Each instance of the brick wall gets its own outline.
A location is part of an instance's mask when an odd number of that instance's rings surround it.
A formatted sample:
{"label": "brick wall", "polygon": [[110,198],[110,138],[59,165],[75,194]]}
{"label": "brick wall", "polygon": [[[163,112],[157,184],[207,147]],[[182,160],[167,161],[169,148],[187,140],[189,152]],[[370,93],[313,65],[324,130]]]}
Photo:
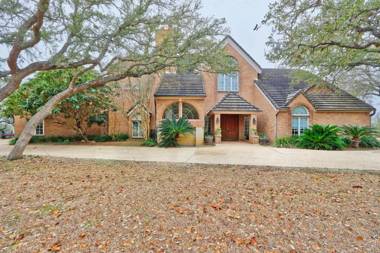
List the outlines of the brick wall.
{"label": "brick wall", "polygon": [[[60,124],[56,123],[56,119],[53,117],[49,117],[44,120],[44,135],[47,136],[71,136],[76,135],[76,132],[69,127],[68,125],[64,124]],[[106,134],[107,132],[107,127],[105,126],[98,126],[97,124],[93,124],[88,130],[88,134],[91,135],[95,135]],[[23,118],[17,117],[15,117],[15,132],[16,136],[20,135],[20,134],[24,128],[27,121]],[[60,122],[62,121],[61,119]]]}
{"label": "brick wall", "polygon": [[289,105],[289,110],[280,112],[278,115],[277,120],[278,125],[277,128],[277,137],[290,136],[291,134],[291,111],[296,107],[301,106],[305,106],[309,111],[310,116],[309,119],[309,125],[318,124],[324,125],[329,124],[339,125],[338,126],[350,124],[355,125],[366,126],[370,126],[370,117],[369,112],[357,111],[359,112],[345,112],[329,111],[323,112],[319,111],[315,111],[311,103],[307,99],[304,95],[301,94],[293,100]]}

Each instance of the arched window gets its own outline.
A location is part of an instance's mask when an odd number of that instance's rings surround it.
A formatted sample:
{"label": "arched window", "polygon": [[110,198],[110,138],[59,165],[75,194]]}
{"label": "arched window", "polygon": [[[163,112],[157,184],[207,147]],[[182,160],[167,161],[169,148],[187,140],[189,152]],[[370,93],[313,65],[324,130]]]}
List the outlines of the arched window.
{"label": "arched window", "polygon": [[183,113],[183,117],[189,119],[199,119],[199,116],[197,110],[191,105],[187,103],[183,103],[182,108]]}
{"label": "arched window", "polygon": [[174,103],[167,107],[164,113],[163,118],[166,119],[178,119],[179,117],[183,117],[189,119],[199,119],[199,115],[196,109],[190,104],[186,103],[182,103],[182,115],[179,115],[179,103],[177,102],[178,103]]}
{"label": "arched window", "polygon": [[304,133],[304,132],[309,126],[309,112],[307,108],[303,106],[301,106],[294,108],[292,111],[292,135],[298,136]]}
{"label": "arched window", "polygon": [[174,103],[172,104],[166,108],[166,109],[163,116],[164,119],[178,119],[179,117],[179,103]]}
{"label": "arched window", "polygon": [[[235,72],[227,73],[219,73],[218,76],[217,87],[218,91],[236,92],[239,91],[239,72],[237,71],[233,71]],[[231,58],[231,63],[233,67],[234,65],[237,70],[238,68],[238,64],[237,60],[232,57]]]}

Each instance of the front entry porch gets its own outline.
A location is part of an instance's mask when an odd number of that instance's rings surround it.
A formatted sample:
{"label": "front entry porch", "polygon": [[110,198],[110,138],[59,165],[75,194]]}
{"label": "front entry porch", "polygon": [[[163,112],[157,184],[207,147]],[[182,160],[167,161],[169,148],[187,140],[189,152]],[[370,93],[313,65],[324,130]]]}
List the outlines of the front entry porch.
{"label": "front entry porch", "polygon": [[255,113],[249,112],[242,113],[230,112],[220,112],[216,113],[209,114],[210,124],[210,132],[213,133],[216,145],[226,141],[245,141],[254,144],[258,144],[259,140],[257,133],[257,117]]}
{"label": "front entry porch", "polygon": [[233,93],[228,93],[214,107],[209,113],[209,123],[208,132],[213,133],[216,144],[220,144],[223,141],[247,141],[250,143],[255,144],[259,142],[259,138],[257,134],[257,113],[261,113],[261,110],[248,102],[237,94]]}

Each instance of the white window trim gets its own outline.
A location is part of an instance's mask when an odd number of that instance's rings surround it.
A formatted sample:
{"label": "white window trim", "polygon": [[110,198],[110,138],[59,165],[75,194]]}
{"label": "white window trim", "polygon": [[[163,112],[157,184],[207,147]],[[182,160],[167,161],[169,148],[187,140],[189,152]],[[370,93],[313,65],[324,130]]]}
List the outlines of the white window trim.
{"label": "white window trim", "polygon": [[[226,88],[226,79],[229,74],[221,73],[218,74],[217,81],[217,91],[220,92],[239,92],[240,88],[240,76],[239,72],[236,72],[237,78],[237,89],[235,90],[232,89],[232,81],[230,82],[231,86],[229,90],[227,89]],[[223,82],[222,89],[219,89],[219,80],[220,74],[223,78]]]}
{"label": "white window trim", "polygon": [[[309,116],[303,115],[299,116],[295,115],[292,115],[292,121],[293,123],[293,118],[297,118],[297,134],[295,135],[300,136],[301,134],[301,120],[302,118],[306,118],[307,122],[307,125],[305,129],[309,128]],[[293,134],[293,124],[292,126],[292,136]]]}
{"label": "white window trim", "polygon": [[[142,122],[140,121],[142,120],[132,120],[132,138],[142,138],[144,137],[143,134],[141,127]],[[139,122],[138,127],[139,128],[138,131],[139,135],[135,136],[137,135],[134,135],[134,130],[133,126],[134,122]]]}
{"label": "white window trim", "polygon": [[[44,136],[45,134],[45,126],[44,119],[43,121],[39,123],[36,127],[35,131],[34,132],[34,136]],[[37,126],[40,124],[42,123],[42,132],[44,133],[40,134],[37,134]]]}

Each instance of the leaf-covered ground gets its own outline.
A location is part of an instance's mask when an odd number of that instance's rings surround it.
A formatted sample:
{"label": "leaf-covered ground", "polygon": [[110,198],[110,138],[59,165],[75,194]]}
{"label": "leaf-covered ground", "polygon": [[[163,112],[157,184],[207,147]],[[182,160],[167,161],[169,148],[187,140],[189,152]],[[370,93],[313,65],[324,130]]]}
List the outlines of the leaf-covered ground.
{"label": "leaf-covered ground", "polygon": [[0,252],[380,252],[380,176],[375,174],[310,172],[305,171],[260,169],[248,167],[189,165],[78,160],[31,157],[9,163],[0,157]]}

